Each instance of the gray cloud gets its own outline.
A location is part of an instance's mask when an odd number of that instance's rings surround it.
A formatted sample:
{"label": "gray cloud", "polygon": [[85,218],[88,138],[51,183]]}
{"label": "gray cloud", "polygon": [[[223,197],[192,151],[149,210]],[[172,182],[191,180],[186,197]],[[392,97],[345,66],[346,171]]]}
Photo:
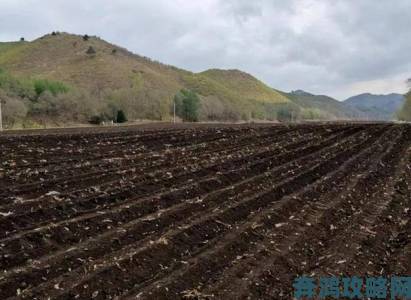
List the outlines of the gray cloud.
{"label": "gray cloud", "polygon": [[225,68],[237,68],[251,73],[273,87],[286,90],[302,88],[312,92],[329,94],[341,99],[357,92],[377,92],[406,91],[405,79],[411,77],[411,34],[411,2],[407,0],[386,1],[358,0],[293,0],[289,1],[271,0],[208,0],[198,1],[176,0],[159,0],[143,1],[121,0],[114,1],[104,0],[75,1],[53,0],[1,0],[0,5],[0,40],[16,40],[22,36],[32,39],[54,30],[93,34],[125,47],[136,53],[190,70],[199,71],[214,67]]}

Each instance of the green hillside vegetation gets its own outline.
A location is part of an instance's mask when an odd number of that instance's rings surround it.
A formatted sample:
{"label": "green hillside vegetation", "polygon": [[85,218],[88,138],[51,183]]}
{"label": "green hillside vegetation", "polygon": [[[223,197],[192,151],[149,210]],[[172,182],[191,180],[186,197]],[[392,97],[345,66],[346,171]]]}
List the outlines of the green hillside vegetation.
{"label": "green hillside vegetation", "polygon": [[228,90],[232,91],[236,97],[240,97],[245,99],[267,103],[288,103],[289,99],[282,95],[247,73],[237,70],[230,70],[210,69],[199,74],[206,77],[207,77],[219,83]]}
{"label": "green hillside vegetation", "polygon": [[0,54],[10,51],[10,53],[14,53],[13,52],[12,50],[16,51],[18,48],[23,46],[27,44],[27,42],[0,42]]}
{"label": "green hillside vegetation", "polygon": [[402,107],[398,113],[398,119],[404,121],[411,121],[411,90],[405,97],[406,99]]}
{"label": "green hillside vegetation", "polygon": [[290,101],[288,94],[283,94],[269,87],[252,76],[239,70],[223,70],[213,69],[198,73],[193,73],[137,55],[94,36],[70,34],[54,32],[30,42],[14,42],[0,43],[0,60],[2,97],[6,99],[4,115],[10,114],[9,107],[20,108],[22,113],[4,116],[8,126],[26,126],[66,125],[72,123],[115,121],[120,110],[129,121],[145,119],[168,121],[172,118],[174,96],[184,90],[194,92],[199,100],[196,120],[203,121],[273,120],[286,121],[308,118],[314,118],[322,113],[314,109],[302,107],[297,101]]}
{"label": "green hillside vegetation", "polygon": [[4,66],[8,63],[6,62],[11,62],[15,61],[16,57],[18,57],[20,52],[24,50],[27,47],[29,47],[30,43],[25,41],[21,41],[19,42],[0,42],[0,66]]}
{"label": "green hillside vegetation", "polygon": [[63,123],[66,119],[75,122],[86,119],[93,114],[93,110],[100,104],[89,102],[90,97],[86,94],[73,90],[68,86],[61,82],[51,80],[19,78],[11,75],[0,68],[0,99],[3,103],[3,117],[5,122],[8,127],[34,127],[43,126],[50,120],[59,121]]}
{"label": "green hillside vegetation", "polygon": [[[269,87],[249,74],[238,70],[229,70],[211,69],[198,74],[197,77],[203,77],[202,82],[213,83],[214,87],[218,89],[219,93],[225,95],[224,99],[228,100],[230,105],[236,107],[240,115],[236,118],[246,119],[269,120],[290,121],[293,111],[299,110],[287,97]],[[229,113],[235,111],[230,108]],[[286,111],[289,113],[284,113]]]}
{"label": "green hillside vegetation", "polygon": [[193,122],[197,122],[199,119],[199,109],[200,101],[198,95],[192,91],[183,89],[175,95],[174,100],[176,107],[176,114],[180,117],[185,121]]}

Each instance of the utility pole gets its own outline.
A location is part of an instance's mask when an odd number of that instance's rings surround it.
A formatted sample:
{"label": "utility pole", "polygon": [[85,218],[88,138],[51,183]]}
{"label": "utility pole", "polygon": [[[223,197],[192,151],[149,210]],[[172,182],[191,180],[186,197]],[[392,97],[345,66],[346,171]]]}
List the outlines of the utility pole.
{"label": "utility pole", "polygon": [[3,131],[2,116],[2,105],[3,101],[0,97],[0,131]]}
{"label": "utility pole", "polygon": [[173,99],[173,123],[176,123],[176,106],[175,99]]}

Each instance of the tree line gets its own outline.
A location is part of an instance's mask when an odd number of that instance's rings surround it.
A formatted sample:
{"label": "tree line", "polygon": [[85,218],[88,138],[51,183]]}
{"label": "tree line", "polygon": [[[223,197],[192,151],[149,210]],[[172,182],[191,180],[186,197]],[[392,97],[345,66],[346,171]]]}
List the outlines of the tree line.
{"label": "tree line", "polygon": [[[180,121],[188,122],[207,121],[237,121],[264,120],[285,122],[303,120],[326,120],[330,118],[323,111],[316,109],[304,109],[294,103],[275,103],[259,102],[251,100],[241,104],[225,101],[214,95],[203,96],[190,89],[181,89],[171,96],[169,92],[151,87],[143,88],[137,84],[131,87],[113,90],[98,88],[93,91],[71,86],[58,81],[38,78],[30,79],[12,76],[7,72],[0,69],[0,100],[3,104],[3,119],[5,126],[9,128],[16,127],[31,128],[36,127],[57,126],[82,123],[101,124],[106,122],[123,123],[128,121],[145,120],[172,121],[174,112]],[[397,116],[401,120],[411,120],[411,92],[407,94],[408,99]]]}

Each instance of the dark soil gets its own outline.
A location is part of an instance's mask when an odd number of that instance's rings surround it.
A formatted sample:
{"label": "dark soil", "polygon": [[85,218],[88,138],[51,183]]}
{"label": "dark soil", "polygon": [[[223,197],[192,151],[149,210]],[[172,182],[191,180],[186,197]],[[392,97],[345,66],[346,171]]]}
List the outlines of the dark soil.
{"label": "dark soil", "polygon": [[162,125],[110,128],[90,128],[0,133],[0,299],[292,299],[292,282],[297,275],[330,276],[411,275],[411,125],[340,123],[335,124],[273,125]]}

